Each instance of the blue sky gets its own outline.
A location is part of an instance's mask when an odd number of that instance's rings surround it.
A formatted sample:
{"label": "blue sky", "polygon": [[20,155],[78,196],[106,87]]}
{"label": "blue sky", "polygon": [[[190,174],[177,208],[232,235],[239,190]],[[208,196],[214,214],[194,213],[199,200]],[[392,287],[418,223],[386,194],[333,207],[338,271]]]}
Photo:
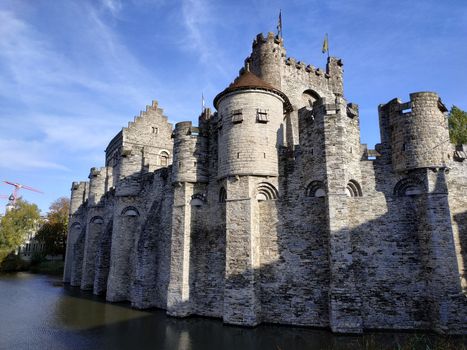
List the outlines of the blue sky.
{"label": "blue sky", "polygon": [[[449,108],[454,104],[467,111],[467,4],[466,0],[384,1],[358,0],[354,1],[254,0],[245,1],[175,0],[1,0],[0,5],[0,179],[19,182],[43,190],[44,194],[22,191],[24,199],[37,203],[44,213],[52,201],[61,196],[68,196],[72,180],[86,180],[91,167],[104,165],[104,149],[112,137],[155,98],[172,122],[195,119],[199,113],[202,91],[209,107],[214,97],[234,79],[251,49],[251,43],[257,33],[275,31],[279,9],[282,9],[284,42],[289,56],[319,67],[325,67],[325,56],[320,52],[324,33],[329,33],[330,53],[344,60],[345,98],[360,105],[362,141],[371,147],[379,141],[377,106],[395,97],[406,101],[411,91],[437,91]],[[10,188],[0,184],[0,194],[9,194]]]}

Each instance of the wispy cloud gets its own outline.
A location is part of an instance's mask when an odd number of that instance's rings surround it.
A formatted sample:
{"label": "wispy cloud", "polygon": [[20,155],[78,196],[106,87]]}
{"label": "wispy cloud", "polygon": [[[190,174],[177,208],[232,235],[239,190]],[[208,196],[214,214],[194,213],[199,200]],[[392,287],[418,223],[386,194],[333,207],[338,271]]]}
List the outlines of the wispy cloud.
{"label": "wispy cloud", "polygon": [[105,8],[106,8],[115,16],[119,13],[122,8],[122,2],[121,4],[120,0],[102,0],[102,3]]}
{"label": "wispy cloud", "polygon": [[[63,164],[72,152],[85,152],[92,158],[102,157],[102,150],[122,123],[117,116],[111,115],[112,110],[106,110],[102,105],[115,105],[114,110],[121,110],[122,105],[144,106],[150,88],[157,84],[156,80],[138,61],[100,16],[99,9],[87,3],[82,6],[69,8],[70,13],[81,17],[69,35],[68,48],[60,47],[31,25],[19,13],[0,9],[0,78],[0,99],[7,101],[0,108],[0,133],[1,143],[0,168],[20,170],[37,168],[61,170],[69,170]],[[116,14],[122,5],[117,1],[106,0],[105,5]],[[19,135],[13,139],[9,135]],[[72,46],[77,45],[79,52]]]}
{"label": "wispy cloud", "polygon": [[4,139],[0,140],[0,148],[3,152],[0,152],[0,168],[3,168],[13,170],[21,170],[23,171],[37,169],[49,169],[54,170],[69,171],[69,168],[51,159],[51,152],[49,148],[41,142],[33,141],[28,141],[17,139],[13,139]]}
{"label": "wispy cloud", "polygon": [[202,63],[214,69],[219,73],[226,75],[229,73],[225,70],[225,59],[222,58],[221,50],[217,47],[214,33],[218,29],[217,22],[220,19],[209,11],[214,6],[208,0],[182,0],[182,21],[187,33],[181,42],[183,47],[196,53]]}

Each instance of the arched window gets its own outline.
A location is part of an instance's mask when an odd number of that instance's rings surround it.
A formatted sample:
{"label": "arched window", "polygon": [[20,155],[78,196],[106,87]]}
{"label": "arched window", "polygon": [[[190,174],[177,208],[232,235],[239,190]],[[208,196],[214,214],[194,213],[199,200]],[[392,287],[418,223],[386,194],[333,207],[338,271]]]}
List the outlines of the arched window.
{"label": "arched window", "polygon": [[219,203],[225,203],[226,201],[227,195],[226,191],[224,187],[221,187],[219,193]]}
{"label": "arched window", "polygon": [[274,200],[278,198],[278,192],[276,188],[271,184],[266,182],[262,182],[258,185],[256,198],[258,201],[273,200]]}
{"label": "arched window", "polygon": [[362,192],[361,187],[358,183],[358,182],[354,180],[350,180],[346,187],[346,192],[347,196],[352,197],[360,197],[362,196]]}
{"label": "arched window", "polygon": [[421,194],[425,192],[425,188],[424,184],[420,179],[416,178],[406,178],[402,179],[395,185],[394,190],[394,195],[399,196],[410,196],[417,195]]}
{"label": "arched window", "polygon": [[323,182],[319,181],[313,181],[307,186],[306,191],[306,196],[309,197],[324,197],[326,194]]}
{"label": "arched window", "polygon": [[135,207],[131,206],[124,208],[121,213],[122,216],[137,217],[139,216],[139,212]]}
{"label": "arched window", "polygon": [[206,200],[206,198],[204,194],[200,193],[195,193],[197,194],[193,194],[190,203],[192,206],[199,207],[205,204]]}
{"label": "arched window", "polygon": [[81,224],[79,222],[75,222],[69,227],[73,230],[80,230],[81,228]]}
{"label": "arched window", "polygon": [[301,103],[302,107],[307,107],[312,108],[314,105],[320,98],[319,94],[314,91],[309,89],[303,92],[301,98]]}
{"label": "arched window", "polygon": [[169,157],[170,157],[168,152],[166,151],[161,151],[159,155],[160,159],[160,165],[165,167],[169,165]]}
{"label": "arched window", "polygon": [[103,218],[99,216],[96,216],[92,218],[90,222],[94,224],[103,224]]}

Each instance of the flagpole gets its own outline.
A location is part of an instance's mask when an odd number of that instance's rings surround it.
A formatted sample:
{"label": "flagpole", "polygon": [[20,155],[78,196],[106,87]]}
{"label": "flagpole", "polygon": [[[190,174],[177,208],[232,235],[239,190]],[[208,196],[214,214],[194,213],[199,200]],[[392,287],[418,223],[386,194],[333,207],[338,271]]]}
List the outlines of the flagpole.
{"label": "flagpole", "polygon": [[282,24],[281,9],[280,9],[278,21],[277,30],[278,31],[277,35],[279,39],[282,38]]}
{"label": "flagpole", "polygon": [[327,41],[328,45],[327,43],[328,46],[327,55],[329,61],[330,55],[329,44],[329,40],[327,32],[326,34]]}
{"label": "flagpole", "polygon": [[202,95],[201,108],[202,106],[201,110],[201,114],[203,114],[204,110],[205,103],[204,100],[204,94],[202,91]]}

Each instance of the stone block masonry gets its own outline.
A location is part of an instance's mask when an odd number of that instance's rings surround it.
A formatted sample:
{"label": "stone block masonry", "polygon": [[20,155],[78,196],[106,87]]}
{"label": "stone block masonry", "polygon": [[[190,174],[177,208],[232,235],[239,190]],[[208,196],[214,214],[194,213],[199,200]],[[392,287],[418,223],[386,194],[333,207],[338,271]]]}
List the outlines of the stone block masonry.
{"label": "stone block masonry", "polygon": [[344,99],[343,61],[331,56],[324,70],[286,56],[283,37],[258,35],[238,77],[214,99],[215,113],[205,108],[197,126],[185,121],[172,126],[155,100],[115,136],[107,146],[104,167],[91,169],[88,182],[73,182],[71,193],[70,220],[64,276],[65,283],[102,295],[110,302],[129,301],[134,308],[163,308],[173,317],[197,315],[221,318],[227,324],[254,326],[264,322],[328,328],[337,333],[360,333],[366,329],[395,329],[428,330],[450,334],[467,334],[467,159],[467,145],[450,145],[445,108],[437,94],[432,92],[411,93],[406,103],[396,98],[378,107],[382,142],[373,150],[360,143],[358,106]]}

